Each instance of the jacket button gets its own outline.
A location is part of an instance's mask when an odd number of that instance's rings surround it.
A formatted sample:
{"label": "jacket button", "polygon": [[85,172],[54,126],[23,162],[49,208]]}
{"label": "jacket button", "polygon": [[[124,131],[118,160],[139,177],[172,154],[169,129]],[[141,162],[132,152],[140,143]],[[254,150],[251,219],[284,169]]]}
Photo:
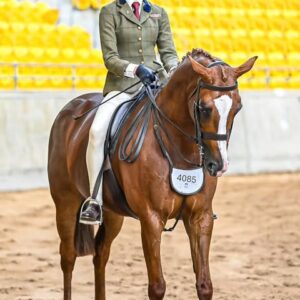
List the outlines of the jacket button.
{"label": "jacket button", "polygon": [[137,39],[140,41],[143,39],[140,37]]}
{"label": "jacket button", "polygon": [[139,49],[139,53],[142,53],[142,49]]}
{"label": "jacket button", "polygon": [[141,30],[141,27],[140,26],[136,27],[140,30]]}

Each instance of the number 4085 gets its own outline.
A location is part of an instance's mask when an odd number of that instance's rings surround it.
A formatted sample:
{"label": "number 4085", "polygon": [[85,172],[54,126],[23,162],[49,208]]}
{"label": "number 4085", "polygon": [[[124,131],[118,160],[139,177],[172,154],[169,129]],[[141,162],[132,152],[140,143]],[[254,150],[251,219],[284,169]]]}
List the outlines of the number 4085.
{"label": "number 4085", "polygon": [[186,182],[196,183],[196,176],[184,175],[180,175],[182,174],[178,175],[177,180],[181,181]]}

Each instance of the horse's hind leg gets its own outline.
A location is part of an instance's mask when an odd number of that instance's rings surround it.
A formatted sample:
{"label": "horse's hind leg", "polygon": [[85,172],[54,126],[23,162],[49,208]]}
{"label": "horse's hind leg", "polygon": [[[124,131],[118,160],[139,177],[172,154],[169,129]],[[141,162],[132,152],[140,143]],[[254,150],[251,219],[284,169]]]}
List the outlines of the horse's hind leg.
{"label": "horse's hind leg", "polygon": [[58,231],[61,241],[60,246],[61,264],[61,268],[63,272],[64,284],[64,300],[71,300],[71,286],[72,274],[77,254],[75,247],[75,236],[77,217],[77,213],[80,206],[80,202],[76,203],[74,200],[79,197],[70,193],[64,193],[64,197],[53,197],[55,201],[56,207],[56,215],[57,227]]}
{"label": "horse's hind leg", "polygon": [[113,241],[120,231],[122,226],[124,217],[116,214],[110,211],[105,211],[104,216],[104,222],[99,229],[96,236],[96,251],[93,262],[94,262],[95,278],[95,300],[106,300],[105,293],[105,267],[109,257],[111,245]]}
{"label": "horse's hind leg", "polygon": [[211,210],[207,210],[202,212],[200,216],[195,214],[192,218],[185,216],[184,215],[183,219],[186,231],[189,237],[194,271],[196,276],[196,287],[199,300],[212,300],[213,290],[209,268],[209,250],[211,237],[213,226],[213,214]]}

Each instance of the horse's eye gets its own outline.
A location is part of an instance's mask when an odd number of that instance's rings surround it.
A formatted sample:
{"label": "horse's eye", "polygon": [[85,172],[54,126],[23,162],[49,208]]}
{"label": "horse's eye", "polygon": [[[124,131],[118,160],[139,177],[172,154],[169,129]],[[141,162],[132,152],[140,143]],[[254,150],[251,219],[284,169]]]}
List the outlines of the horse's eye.
{"label": "horse's eye", "polygon": [[203,116],[208,117],[210,116],[212,109],[210,108],[204,107],[200,107],[200,112]]}

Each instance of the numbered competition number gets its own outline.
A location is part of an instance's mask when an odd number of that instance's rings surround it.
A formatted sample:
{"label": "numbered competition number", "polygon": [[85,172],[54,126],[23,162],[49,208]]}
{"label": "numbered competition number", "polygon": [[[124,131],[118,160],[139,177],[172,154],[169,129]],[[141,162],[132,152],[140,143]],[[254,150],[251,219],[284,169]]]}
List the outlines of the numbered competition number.
{"label": "numbered competition number", "polygon": [[193,176],[181,175],[182,174],[178,175],[177,180],[179,181],[191,183],[196,183],[196,176]]}

